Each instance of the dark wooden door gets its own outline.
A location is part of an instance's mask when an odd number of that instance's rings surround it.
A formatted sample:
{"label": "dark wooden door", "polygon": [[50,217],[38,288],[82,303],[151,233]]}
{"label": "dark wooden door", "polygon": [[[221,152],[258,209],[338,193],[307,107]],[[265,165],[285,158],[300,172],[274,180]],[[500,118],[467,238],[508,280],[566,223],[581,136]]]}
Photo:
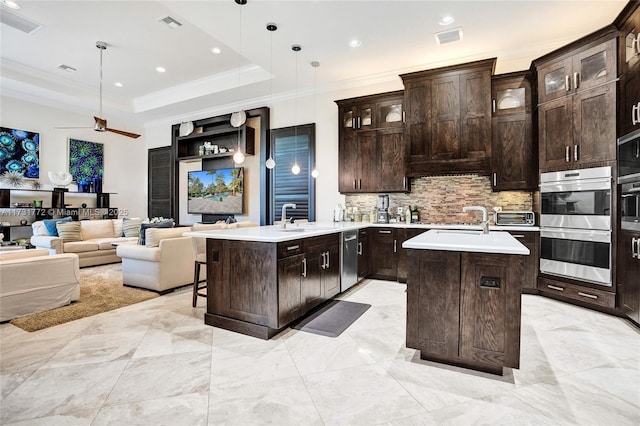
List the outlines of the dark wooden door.
{"label": "dark wooden door", "polygon": [[431,85],[430,80],[424,80],[414,83],[407,83],[405,89],[406,139],[406,143],[410,164],[419,163],[430,160],[431,154],[432,127],[431,108]]}
{"label": "dark wooden door", "polygon": [[574,117],[573,123],[574,129],[574,144],[572,154],[573,162],[585,163],[614,160],[616,156],[616,83],[611,83],[577,93],[573,99]]}
{"label": "dark wooden door", "polygon": [[497,116],[493,118],[492,133],[492,155],[491,159],[492,173],[492,187],[494,191],[509,190],[532,190],[536,188],[538,170],[533,145],[531,114],[518,114]]}
{"label": "dark wooden door", "polygon": [[628,74],[636,65],[640,64],[640,46],[637,45],[637,38],[640,33],[640,7],[638,7],[625,23],[621,26],[618,42],[619,71],[620,75]]}
{"label": "dark wooden door", "polygon": [[621,136],[636,130],[640,129],[640,64],[636,64],[630,71],[625,74],[621,75],[619,83],[620,90],[619,121],[619,135]]}
{"label": "dark wooden door", "polygon": [[539,106],[538,120],[539,130],[539,169],[545,169],[565,166],[572,161],[572,151],[574,143],[574,134],[572,125],[573,119],[572,105],[572,97],[563,97]]}
{"label": "dark wooden door", "polygon": [[374,169],[371,178],[376,180],[376,192],[397,191],[407,190],[407,184],[405,176],[405,154],[403,132],[403,128],[389,128],[391,129],[377,130],[377,139],[379,158],[378,165]]}
{"label": "dark wooden door", "polygon": [[301,292],[302,298],[302,302],[305,311],[310,309],[319,304],[324,300],[324,295],[322,285],[323,268],[325,263],[324,259],[325,245],[316,238],[310,238],[305,241],[305,251],[306,273],[302,281],[302,288]]}
{"label": "dark wooden door", "polygon": [[491,80],[490,73],[483,71],[462,73],[459,78],[460,104],[460,158],[478,159],[491,157]]}
{"label": "dark wooden door", "polygon": [[537,278],[539,267],[539,253],[538,249],[539,243],[539,232],[524,232],[510,231],[510,234],[530,250],[530,255],[524,258],[524,269],[522,281],[522,289],[535,289],[537,285]]}
{"label": "dark wooden door", "polygon": [[423,233],[425,229],[406,228],[396,230],[397,241],[397,276],[398,282],[406,282],[408,273],[408,261],[407,254],[408,250],[401,247],[405,241]]}
{"label": "dark wooden door", "polygon": [[460,297],[460,252],[421,250],[408,250],[407,308],[406,343],[409,348],[419,349],[423,354],[430,354],[438,357],[457,358],[459,353]]}
{"label": "dark wooden door", "polygon": [[369,229],[360,229],[358,237],[358,278],[359,280],[367,277],[370,273],[370,258]]}
{"label": "dark wooden door", "polygon": [[561,98],[572,92],[573,85],[571,76],[573,69],[573,62],[571,57],[559,60],[537,68],[538,82],[538,103],[542,104],[555,99]]}
{"label": "dark wooden door", "polygon": [[377,133],[375,130],[361,131],[356,134],[357,148],[357,155],[358,163],[356,167],[358,176],[356,182],[357,188],[357,192],[376,192],[379,172],[376,168],[378,164],[379,153],[377,149]]}
{"label": "dark wooden door", "polygon": [[391,228],[372,228],[370,234],[371,274],[374,278],[397,280],[397,261],[396,252],[397,248],[396,231]]}
{"label": "dark wooden door", "polygon": [[572,66],[573,72],[572,76],[571,74],[573,91],[577,93],[583,90],[596,87],[608,82],[613,81],[617,78],[617,39],[613,38],[598,45],[575,54],[572,58],[573,62]]}
{"label": "dark wooden door", "polygon": [[340,292],[340,244],[337,235],[330,241],[325,250],[326,255],[326,266],[322,273],[323,301],[332,298]]}
{"label": "dark wooden door", "polygon": [[339,143],[339,191],[342,193],[349,193],[357,191],[357,181],[359,170],[359,152],[355,137],[355,133],[349,130],[350,131],[341,132]]}
{"label": "dark wooden door", "polygon": [[303,314],[303,303],[301,286],[302,280],[303,264],[304,254],[300,254],[278,260],[278,328],[284,327],[289,323],[293,321]]}
{"label": "dark wooden door", "polygon": [[174,215],[174,193],[173,195],[174,186],[173,182],[174,176],[174,166],[173,147],[169,146],[165,147],[148,149],[148,217],[178,217]]}
{"label": "dark wooden door", "polygon": [[618,308],[637,323],[640,323],[640,259],[633,256],[634,251],[640,253],[638,246],[640,238],[640,233],[635,233],[627,231],[621,231],[618,241],[617,260],[618,273],[617,276],[619,297],[618,304]]}
{"label": "dark wooden door", "polygon": [[523,257],[480,253],[466,253],[462,254],[460,324],[460,357],[464,359],[496,368],[504,366],[519,367],[520,341],[520,304]]}
{"label": "dark wooden door", "polygon": [[433,136],[431,140],[431,151],[430,156],[432,160],[447,160],[460,158],[460,142],[461,138],[460,131],[460,80],[459,75],[455,74],[438,78],[432,80],[432,130]]}

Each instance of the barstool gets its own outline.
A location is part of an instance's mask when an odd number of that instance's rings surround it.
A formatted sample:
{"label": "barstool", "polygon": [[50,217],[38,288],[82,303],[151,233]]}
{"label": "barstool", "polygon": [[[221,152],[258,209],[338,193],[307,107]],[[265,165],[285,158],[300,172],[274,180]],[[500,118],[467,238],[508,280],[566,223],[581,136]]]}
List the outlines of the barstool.
{"label": "barstool", "polygon": [[[207,285],[206,274],[204,280],[200,279],[201,266],[206,264],[206,240],[203,238],[192,237],[192,241],[195,254],[193,287],[192,306],[196,308],[198,295],[199,296],[207,298]],[[202,281],[205,285],[201,285]]]}

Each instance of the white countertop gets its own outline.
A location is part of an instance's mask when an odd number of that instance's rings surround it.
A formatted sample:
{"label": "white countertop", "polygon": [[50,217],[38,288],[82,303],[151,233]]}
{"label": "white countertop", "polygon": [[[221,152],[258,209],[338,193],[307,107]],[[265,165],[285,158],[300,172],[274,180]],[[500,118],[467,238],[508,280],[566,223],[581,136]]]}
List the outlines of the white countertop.
{"label": "white countertop", "polygon": [[[381,227],[422,229],[481,230],[479,225],[420,224],[390,223],[391,224],[363,222],[309,222],[311,223],[287,224],[287,230],[283,230],[281,225],[276,225],[230,229],[186,232],[182,235],[197,237],[243,241],[268,242],[281,242],[305,238],[370,227]],[[495,231],[499,230],[510,231],[539,231],[539,227],[511,226],[490,226],[490,230]]]}
{"label": "white countertop", "polygon": [[406,249],[436,250],[491,253],[525,255],[530,255],[530,250],[507,232],[497,231],[491,231],[487,234],[484,234],[480,231],[432,229],[408,240],[403,243],[402,247]]}

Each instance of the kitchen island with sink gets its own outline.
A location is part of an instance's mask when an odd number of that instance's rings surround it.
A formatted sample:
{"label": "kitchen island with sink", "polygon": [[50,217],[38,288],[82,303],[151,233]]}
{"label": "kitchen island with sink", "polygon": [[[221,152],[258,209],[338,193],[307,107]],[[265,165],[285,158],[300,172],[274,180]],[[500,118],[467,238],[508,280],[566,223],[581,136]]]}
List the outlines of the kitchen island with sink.
{"label": "kitchen island with sink", "polygon": [[519,368],[520,348],[521,281],[523,277],[524,257],[530,251],[507,232],[492,231],[487,233],[477,231],[433,229],[402,243],[408,251],[407,304],[406,346],[420,351],[422,359],[503,375],[503,367]]}

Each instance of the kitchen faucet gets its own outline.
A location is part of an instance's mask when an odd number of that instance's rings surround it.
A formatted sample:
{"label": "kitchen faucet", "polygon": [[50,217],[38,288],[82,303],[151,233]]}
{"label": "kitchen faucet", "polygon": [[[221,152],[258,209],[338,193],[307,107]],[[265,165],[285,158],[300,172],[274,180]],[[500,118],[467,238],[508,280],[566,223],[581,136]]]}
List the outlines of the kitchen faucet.
{"label": "kitchen faucet", "polygon": [[282,205],[282,212],[281,216],[282,228],[285,229],[286,229],[287,218],[286,217],[286,208],[290,207],[291,208],[296,209],[296,204],[294,203],[286,203]]}
{"label": "kitchen faucet", "polygon": [[488,216],[486,208],[481,206],[464,206],[463,208],[463,212],[474,211],[481,211],[483,216],[482,219],[482,225],[481,223],[483,233],[486,234],[490,233],[489,232],[488,223]]}

